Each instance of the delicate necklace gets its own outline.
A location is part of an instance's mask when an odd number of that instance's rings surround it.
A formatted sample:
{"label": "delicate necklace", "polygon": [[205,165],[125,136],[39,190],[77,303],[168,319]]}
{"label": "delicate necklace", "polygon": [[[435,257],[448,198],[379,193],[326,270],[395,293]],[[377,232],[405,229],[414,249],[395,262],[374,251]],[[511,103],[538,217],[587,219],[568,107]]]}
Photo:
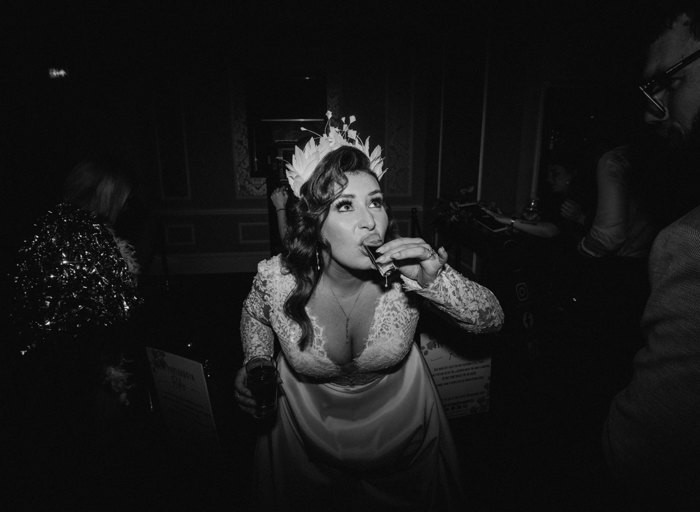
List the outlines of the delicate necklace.
{"label": "delicate necklace", "polygon": [[349,329],[350,320],[351,316],[367,282],[365,281],[358,291],[355,299],[349,313],[346,313],[334,291],[330,284],[327,285],[337,303],[346,320],[345,323],[345,332],[346,336],[345,343],[348,344],[350,343]]}

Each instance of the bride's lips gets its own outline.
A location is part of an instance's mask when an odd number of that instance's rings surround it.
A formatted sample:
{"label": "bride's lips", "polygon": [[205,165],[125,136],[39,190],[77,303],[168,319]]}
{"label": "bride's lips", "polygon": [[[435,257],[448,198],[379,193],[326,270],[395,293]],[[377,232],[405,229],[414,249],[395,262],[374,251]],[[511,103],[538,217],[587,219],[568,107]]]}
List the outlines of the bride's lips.
{"label": "bride's lips", "polygon": [[376,247],[383,245],[383,241],[379,236],[373,235],[366,238],[361,241],[361,245],[365,246]]}

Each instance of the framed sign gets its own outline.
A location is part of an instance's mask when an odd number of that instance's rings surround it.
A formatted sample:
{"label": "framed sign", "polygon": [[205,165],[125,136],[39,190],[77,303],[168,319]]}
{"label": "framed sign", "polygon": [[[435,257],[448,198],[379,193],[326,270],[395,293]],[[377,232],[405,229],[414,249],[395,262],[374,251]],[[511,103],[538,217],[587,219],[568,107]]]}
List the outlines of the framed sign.
{"label": "framed sign", "polygon": [[211,454],[217,452],[220,446],[203,367],[201,363],[152,347],[145,347],[150,365],[159,405],[163,418],[176,446],[181,446],[183,450]]}
{"label": "framed sign", "polygon": [[491,356],[472,359],[456,354],[446,346],[439,343],[435,337],[426,333],[420,333],[420,348],[435,383],[446,415],[450,418],[465,416],[489,411],[490,400]]}

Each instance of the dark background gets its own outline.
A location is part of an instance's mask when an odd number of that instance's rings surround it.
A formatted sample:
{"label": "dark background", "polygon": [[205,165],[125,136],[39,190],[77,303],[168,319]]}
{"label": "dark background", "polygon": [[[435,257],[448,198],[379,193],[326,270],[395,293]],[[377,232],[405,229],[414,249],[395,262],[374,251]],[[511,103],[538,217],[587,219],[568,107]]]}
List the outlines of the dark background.
{"label": "dark background", "polygon": [[[530,161],[536,139],[522,103],[544,97],[543,145],[555,131],[560,145],[614,145],[639,125],[640,104],[636,87],[643,59],[643,33],[653,3],[628,0],[553,2],[438,2],[409,5],[404,2],[315,3],[299,1],[125,3],[103,1],[3,4],[0,15],[3,60],[0,78],[0,236],[2,287],[16,250],[36,217],[58,199],[63,176],[86,150],[102,146],[119,148],[145,179],[143,194],[152,210],[169,207],[153,176],[154,156],[133,140],[150,142],[153,111],[170,100],[153,92],[179,75],[192,80],[198,103],[205,104],[224,90],[221,69],[242,69],[251,99],[250,108],[266,114],[297,115],[289,100],[297,76],[322,74],[329,65],[352,70],[353,77],[370,82],[386,57],[416,56],[424,101],[417,106],[415,131],[424,137],[426,170],[439,159],[432,147],[442,140],[442,158],[446,162],[441,191],[427,170],[413,192],[428,212],[435,194],[453,192],[473,178],[451,170],[464,161],[476,168],[481,132],[483,69],[488,66],[491,101],[484,127],[490,134],[489,189],[505,211],[515,211],[527,200],[532,172]],[[575,351],[564,354],[565,364],[554,355],[562,340],[554,322],[545,341],[556,349],[533,362],[528,351],[533,337],[517,334],[498,345],[506,354],[494,368],[493,415],[452,422],[474,510],[507,510],[533,503],[542,510],[625,510],[610,490],[597,449],[598,417],[579,404],[591,397],[584,366],[577,366]],[[185,506],[215,511],[220,503],[235,511],[248,487],[248,467],[255,427],[238,416],[231,402],[231,380],[241,356],[237,334],[239,309],[253,277],[248,271],[224,275],[155,275],[145,280],[148,315],[147,335],[165,342],[172,351],[213,361],[216,378],[212,393],[229,457],[224,464],[205,467],[195,476],[162,441],[158,427],[138,439],[140,455],[128,456],[111,471],[94,473],[95,498],[110,477],[108,492],[123,496],[104,509],[148,506],[157,511]],[[230,207],[268,208],[266,198],[240,200],[217,183],[199,189],[199,207],[218,206],[222,196]],[[192,135],[203,149],[217,152],[224,143],[206,130],[220,119],[203,117],[192,123],[202,128]],[[226,233],[207,239],[207,252],[227,247]],[[48,67],[65,67],[70,73],[66,80],[48,80]],[[448,103],[441,133],[437,110],[445,97]],[[300,103],[316,105],[305,89],[299,92]],[[369,121],[382,123],[381,113],[369,113]],[[29,479],[21,489],[29,493],[35,486]],[[485,47],[491,48],[488,63],[483,56]],[[542,163],[550,156],[542,145]],[[580,332],[581,347],[588,332]]]}
{"label": "dark background", "polygon": [[[3,204],[6,213],[31,209],[29,216],[42,208],[29,208],[29,204],[50,204],[62,176],[84,150],[108,143],[129,151],[129,128],[146,122],[151,114],[153,84],[178,72],[204,73],[218,70],[222,62],[241,64],[247,71],[250,88],[259,92],[266,111],[292,115],[288,100],[275,91],[290,90],[290,76],[317,72],[325,61],[345,61],[360,73],[371,72],[384,48],[400,48],[402,52],[427,55],[424,62],[445,60],[449,83],[462,88],[466,80],[481,73],[481,61],[464,61],[464,50],[489,45],[518,59],[499,68],[499,61],[491,62],[492,86],[508,87],[536,67],[550,68],[558,83],[595,85],[600,88],[563,98],[570,110],[595,107],[602,114],[616,115],[616,129],[621,125],[620,114],[631,124],[638,104],[634,85],[639,78],[643,53],[639,42],[653,3],[626,0],[551,2],[441,2],[416,6],[398,2],[358,2],[325,4],[304,2],[239,2],[120,3],[104,1],[91,2],[11,3],[3,5],[4,70],[0,79],[3,118],[2,136]],[[479,117],[481,99],[478,92],[455,96],[455,111],[464,116]],[[46,79],[50,66],[65,67],[71,75],[64,81]],[[150,163],[139,154],[129,155],[137,166],[147,167]],[[587,128],[593,132],[612,120],[602,118]],[[459,151],[459,143],[453,142],[444,151]],[[287,84],[275,84],[275,77],[287,77]],[[616,102],[603,102],[613,91]],[[437,73],[426,64],[426,73]]]}

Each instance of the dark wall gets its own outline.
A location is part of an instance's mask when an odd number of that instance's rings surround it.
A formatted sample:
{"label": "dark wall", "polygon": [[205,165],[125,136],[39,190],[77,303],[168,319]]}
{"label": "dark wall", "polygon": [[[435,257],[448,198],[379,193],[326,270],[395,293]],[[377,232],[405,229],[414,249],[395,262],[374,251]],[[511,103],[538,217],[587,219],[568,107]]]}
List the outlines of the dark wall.
{"label": "dark wall", "polygon": [[639,122],[638,82],[644,57],[643,31],[652,13],[651,4],[621,0],[584,2],[575,0],[556,3],[509,2],[495,3],[491,8],[488,42],[488,92],[485,137],[483,199],[495,202],[506,211],[520,210],[528,201],[537,182],[532,176],[538,172],[552,124],[557,124],[570,145],[584,144],[594,137],[600,139],[601,146],[614,143]]}
{"label": "dark wall", "polygon": [[[70,9],[50,7],[32,10],[29,6],[8,16],[12,54],[8,72],[1,77],[4,121],[2,128],[2,213],[8,222],[0,230],[4,261],[8,259],[36,216],[57,199],[62,178],[85,150],[104,145],[124,153],[142,178],[145,198],[172,225],[173,253],[266,253],[269,231],[265,182],[250,176],[245,117],[251,76],[273,77],[302,72],[323,73],[327,81],[328,95],[345,115],[356,114],[360,130],[389,151],[387,186],[405,227],[412,208],[428,211],[434,199],[477,181],[479,164],[483,164],[483,199],[496,201],[505,210],[519,208],[531,191],[542,122],[541,93],[546,84],[588,84],[632,95],[640,60],[631,12],[641,8],[629,0],[605,2],[574,2],[553,6],[496,2],[466,2],[438,9],[387,2],[380,5],[342,4],[330,11],[262,2],[132,8],[104,1],[77,3]],[[488,75],[484,154],[480,154],[484,69]],[[64,80],[48,80],[48,66],[65,66],[70,75]],[[623,103],[616,102],[604,114],[615,119]],[[275,91],[268,82],[260,82],[260,92]],[[269,92],[271,106],[280,100]]]}

